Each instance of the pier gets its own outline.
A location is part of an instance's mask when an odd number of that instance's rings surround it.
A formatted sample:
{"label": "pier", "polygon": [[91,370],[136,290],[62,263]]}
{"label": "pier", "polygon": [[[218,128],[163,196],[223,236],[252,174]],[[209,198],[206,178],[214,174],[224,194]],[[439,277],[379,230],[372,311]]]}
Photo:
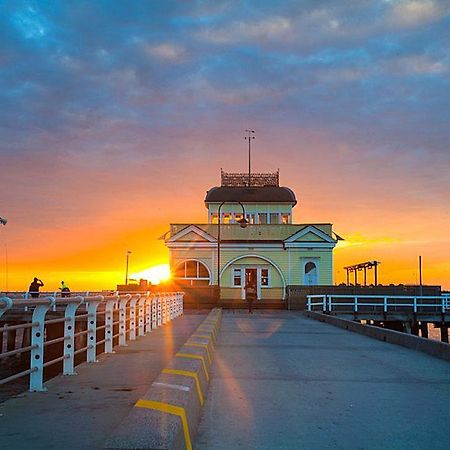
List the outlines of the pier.
{"label": "pier", "polygon": [[[350,331],[351,327],[337,326],[321,321],[322,317],[334,317],[324,313],[274,310],[258,310],[252,315],[243,310],[204,310],[188,310],[148,332],[113,348],[114,353],[99,354],[96,363],[80,363],[74,376],[60,375],[44,383],[42,392],[24,392],[0,404],[3,429],[2,442],[7,448],[26,449],[68,448],[72,449],[191,448],[197,449],[264,448],[308,449],[313,448],[445,448],[446,432],[450,423],[446,406],[450,400],[450,363],[442,359]],[[410,335],[411,339],[443,347],[450,356],[450,345]],[[304,314],[316,314],[315,321]],[[349,324],[363,325],[337,318]],[[385,333],[402,334],[386,329]]]}

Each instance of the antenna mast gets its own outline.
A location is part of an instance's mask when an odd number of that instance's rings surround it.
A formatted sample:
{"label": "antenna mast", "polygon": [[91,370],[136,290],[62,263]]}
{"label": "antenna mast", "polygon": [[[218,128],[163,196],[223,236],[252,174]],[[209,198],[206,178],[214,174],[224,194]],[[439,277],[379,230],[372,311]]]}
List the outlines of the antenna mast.
{"label": "antenna mast", "polygon": [[250,129],[246,129],[245,131],[246,135],[243,139],[248,140],[248,185],[250,188],[251,184],[251,141],[255,139],[255,130]]}

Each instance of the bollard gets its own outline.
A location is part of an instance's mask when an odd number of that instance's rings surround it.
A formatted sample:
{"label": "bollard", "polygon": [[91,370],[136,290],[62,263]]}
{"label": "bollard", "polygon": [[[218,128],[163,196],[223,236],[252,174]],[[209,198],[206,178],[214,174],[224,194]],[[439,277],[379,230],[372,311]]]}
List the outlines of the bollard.
{"label": "bollard", "polygon": [[152,296],[148,294],[146,295],[145,306],[145,334],[151,333],[152,329]]}

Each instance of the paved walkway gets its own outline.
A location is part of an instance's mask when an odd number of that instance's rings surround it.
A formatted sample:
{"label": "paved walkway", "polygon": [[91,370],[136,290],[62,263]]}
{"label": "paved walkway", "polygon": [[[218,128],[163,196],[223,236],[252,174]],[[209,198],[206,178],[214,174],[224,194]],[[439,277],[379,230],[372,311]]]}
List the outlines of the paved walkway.
{"label": "paved walkway", "polygon": [[217,347],[211,383],[194,449],[397,449],[448,449],[450,445],[450,364],[417,352],[381,342],[303,317],[298,313],[282,311],[246,313],[227,311],[224,315],[219,341]]}
{"label": "paved walkway", "polygon": [[206,313],[195,313],[182,316],[134,342],[130,342],[128,347],[115,347],[116,355],[100,355],[98,363],[77,365],[78,375],[69,377],[58,376],[47,383],[48,393],[25,393],[0,404],[0,448],[17,450],[21,449],[34,450],[47,449],[82,450],[100,449],[106,439],[128,413],[134,404],[148,389],[153,380],[157,377],[162,369],[205,317]]}

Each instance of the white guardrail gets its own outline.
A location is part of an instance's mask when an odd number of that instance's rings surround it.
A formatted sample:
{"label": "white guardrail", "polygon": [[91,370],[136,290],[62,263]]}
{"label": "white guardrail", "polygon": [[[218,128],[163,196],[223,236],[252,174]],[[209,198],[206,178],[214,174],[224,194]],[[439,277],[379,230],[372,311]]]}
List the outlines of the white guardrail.
{"label": "white guardrail", "polygon": [[[0,320],[4,321],[10,317],[12,322],[17,322],[17,316],[31,316],[28,322],[16,325],[4,325],[0,327],[0,333],[5,334],[12,331],[31,329],[30,345],[10,351],[0,353],[0,359],[24,353],[30,351],[30,368],[0,380],[1,385],[30,374],[29,391],[44,391],[44,368],[63,361],[63,375],[75,375],[74,367],[76,355],[85,353],[87,363],[95,363],[99,345],[104,344],[104,353],[113,353],[114,338],[119,346],[126,346],[127,340],[136,340],[136,336],[144,336],[154,329],[183,314],[183,299],[184,293],[180,292],[151,294],[147,293],[119,295],[76,295],[72,292],[69,297],[49,296],[45,293],[41,293],[39,298],[23,298],[29,297],[28,293],[16,293],[0,296]],[[44,361],[46,354],[45,349],[49,346],[64,342],[63,354],[51,360]],[[48,326],[64,322],[64,335],[55,339],[48,340],[46,331]],[[76,337],[82,337],[86,344],[81,348],[75,349],[75,341]],[[46,315],[49,310],[60,313],[61,317],[46,319]],[[77,332],[74,324],[85,320],[85,329]],[[98,327],[97,322],[102,323]]]}
{"label": "white guardrail", "polygon": [[307,295],[307,311],[320,311],[326,313],[352,312],[357,313],[364,309],[364,312],[370,312],[371,308],[373,312],[381,312],[385,313],[392,312],[407,312],[420,313],[435,312],[444,313],[449,312],[450,302],[450,294],[438,296],[392,296],[360,295],[347,295],[322,294],[318,295]]}

